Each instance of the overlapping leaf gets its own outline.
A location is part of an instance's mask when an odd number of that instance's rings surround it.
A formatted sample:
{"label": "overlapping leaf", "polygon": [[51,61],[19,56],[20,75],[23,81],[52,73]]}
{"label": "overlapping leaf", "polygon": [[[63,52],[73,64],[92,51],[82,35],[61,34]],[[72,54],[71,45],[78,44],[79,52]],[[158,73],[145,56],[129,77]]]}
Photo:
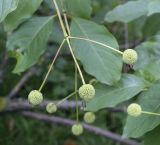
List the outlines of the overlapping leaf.
{"label": "overlapping leaf", "polygon": [[107,13],[105,17],[105,21],[111,22],[118,21],[127,23],[132,21],[142,16],[149,16],[156,13],[160,13],[160,7],[159,9],[160,1],[158,0],[153,0],[155,1],[149,0],[138,0],[134,1],[129,1],[124,4],[120,5],[119,5],[112,10]]}
{"label": "overlapping leaf", "polygon": [[91,0],[63,0],[65,3],[64,2],[66,10],[69,15],[75,16],[83,18],[89,18],[91,14],[92,10],[91,4]]}
{"label": "overlapping leaf", "polygon": [[119,103],[129,99],[133,97],[143,90],[147,85],[147,84],[144,80],[139,77],[137,77],[133,75],[125,74],[122,78],[121,80],[116,86],[112,87],[105,85],[99,84],[95,86],[96,92],[95,98],[88,103],[87,104],[87,110],[94,111],[96,111],[103,108],[108,107],[113,107],[117,105]]}
{"label": "overlapping leaf", "polygon": [[8,14],[16,9],[18,4],[19,0],[0,0],[0,22],[2,22]]}
{"label": "overlapping leaf", "polygon": [[160,136],[159,138],[160,130],[160,126],[157,127],[153,130],[146,134],[144,138],[144,145],[159,145],[160,141]]}
{"label": "overlapping leaf", "polygon": [[124,4],[118,6],[111,11],[107,13],[105,17],[105,21],[112,22],[117,21],[124,22],[126,23],[138,18],[142,16],[147,15],[148,10],[147,8],[148,4],[147,0],[143,1],[145,0],[140,0],[138,1],[130,1]]}
{"label": "overlapping leaf", "polygon": [[160,59],[160,47],[159,42],[149,41],[147,42],[145,42],[136,47],[136,50],[138,54],[138,60],[134,66],[134,68],[135,70],[142,69],[147,65],[156,61]]}
{"label": "overlapping leaf", "polygon": [[[123,135],[128,137],[132,137],[136,138],[141,136],[145,134],[146,132],[150,131],[160,124],[160,118],[159,116],[149,115],[144,114],[138,117],[131,117],[129,116],[126,123],[124,130]],[[160,106],[159,102],[160,98],[159,92],[160,88],[160,82],[156,82],[158,83],[152,85],[148,90],[140,94],[139,98],[137,102],[141,105],[143,111],[156,112],[160,112]]]}
{"label": "overlapping leaf", "polygon": [[[53,17],[36,17],[31,19],[23,25],[14,33],[9,37],[7,44],[7,46],[10,51],[14,51],[14,53],[17,52],[15,56],[17,58],[17,62],[16,66],[14,70],[15,73],[19,73],[24,71],[31,66],[37,62],[40,55],[44,52],[46,45],[46,43],[49,37],[52,27]],[[14,50],[14,48],[19,48],[18,50]]]}
{"label": "overlapping leaf", "polygon": [[[98,45],[94,43],[82,40],[77,40],[73,39],[71,42],[74,49],[74,51],[77,57],[82,63],[85,70],[90,74],[94,76],[101,82],[110,85],[112,85],[119,81],[121,76],[122,62],[122,58],[121,54],[119,54],[110,49],[103,46]],[[105,27],[97,24],[93,22],[85,20],[79,18],[75,18],[72,20],[71,29],[71,34],[74,36],[81,37],[98,41],[105,44],[113,47],[118,50],[118,45],[116,40],[108,31]]]}
{"label": "overlapping leaf", "polygon": [[32,16],[32,15],[37,9],[42,1],[43,0],[31,0],[33,1],[25,0],[20,0],[18,5],[17,9],[8,15],[5,20],[4,24],[5,28],[7,31],[12,30],[15,28],[22,22],[28,18]]}

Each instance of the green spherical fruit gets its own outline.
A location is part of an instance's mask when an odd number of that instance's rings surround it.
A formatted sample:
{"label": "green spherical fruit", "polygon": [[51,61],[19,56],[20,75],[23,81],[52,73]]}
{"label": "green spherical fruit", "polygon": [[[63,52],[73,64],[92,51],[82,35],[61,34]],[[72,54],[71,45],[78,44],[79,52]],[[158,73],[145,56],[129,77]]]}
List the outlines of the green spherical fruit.
{"label": "green spherical fruit", "polygon": [[83,126],[81,124],[77,123],[78,124],[74,124],[72,127],[72,133],[77,136],[82,134],[83,132]]}
{"label": "green spherical fruit", "polygon": [[56,104],[55,104],[51,102],[47,104],[46,108],[47,112],[51,114],[51,113],[55,113],[57,111],[57,107]]}
{"label": "green spherical fruit", "polygon": [[136,117],[140,116],[142,112],[141,106],[139,104],[133,103],[129,105],[127,109],[127,113],[131,116]]}
{"label": "green spherical fruit", "polygon": [[138,57],[137,52],[135,50],[131,49],[128,49],[124,51],[123,54],[123,61],[127,64],[131,64],[131,65],[135,63],[137,61]]}
{"label": "green spherical fruit", "polygon": [[94,113],[92,112],[86,112],[84,115],[84,121],[87,123],[93,123],[95,121],[95,117],[96,118]]}
{"label": "green spherical fruit", "polygon": [[43,97],[42,93],[37,90],[33,90],[29,93],[28,98],[28,100],[30,104],[34,105],[38,105],[43,101]]}
{"label": "green spherical fruit", "polygon": [[88,101],[92,99],[95,95],[95,91],[94,87],[90,84],[86,84],[82,85],[79,89],[79,96],[86,101]]}

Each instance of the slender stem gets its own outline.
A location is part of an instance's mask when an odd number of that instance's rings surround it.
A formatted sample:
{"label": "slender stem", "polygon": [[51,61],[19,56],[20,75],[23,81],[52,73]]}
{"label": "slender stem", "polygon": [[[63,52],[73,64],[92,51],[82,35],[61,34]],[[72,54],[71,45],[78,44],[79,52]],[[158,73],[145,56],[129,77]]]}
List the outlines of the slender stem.
{"label": "slender stem", "polygon": [[78,85],[77,72],[77,68],[75,64],[75,89],[76,95],[75,93],[76,105],[76,119],[78,123],[79,121],[79,111],[78,100],[78,96],[76,91],[78,87],[77,85]]}
{"label": "slender stem", "polygon": [[77,93],[77,90],[74,90],[76,91],[72,93],[58,102],[56,105],[59,105],[71,97]]}
{"label": "slender stem", "polygon": [[160,114],[158,113],[149,112],[145,111],[142,111],[142,113],[152,115],[160,116]]}
{"label": "slender stem", "polygon": [[68,37],[67,36],[66,40],[68,44],[70,51],[75,63],[80,75],[83,85],[86,84],[82,73],[78,63],[75,56],[73,51]]}
{"label": "slender stem", "polygon": [[76,37],[70,36],[67,38],[74,39],[83,40],[88,41],[93,43],[98,44],[102,46],[106,47],[116,52],[118,52],[118,53],[123,55],[123,52],[120,51],[110,46],[97,41],[85,38],[80,37]]}
{"label": "slender stem", "polygon": [[69,36],[71,35],[70,28],[69,27],[69,23],[68,22],[66,13],[63,14],[66,26]]}
{"label": "slender stem", "polygon": [[66,40],[64,39],[61,44],[57,51],[55,56],[52,62],[46,75],[39,89],[39,91],[41,91],[50,73],[57,58],[62,47]]}
{"label": "slender stem", "polygon": [[67,37],[69,35],[67,33],[62,19],[59,8],[57,4],[56,0],[53,0],[53,2],[55,6],[57,13],[60,23],[64,36]]}
{"label": "slender stem", "polygon": [[68,21],[67,18],[66,11],[65,7],[64,2],[63,0],[60,0],[62,6],[62,10],[65,23],[67,31],[70,37],[71,34]]}
{"label": "slender stem", "polygon": [[58,16],[63,32],[64,36],[65,37],[69,47],[71,53],[75,63],[77,67],[82,80],[82,83],[85,84],[85,83],[81,70],[77,61],[74,54],[69,40],[68,35],[65,28],[63,21],[61,16],[60,11],[57,4],[56,0],[53,0],[53,2],[55,6]]}

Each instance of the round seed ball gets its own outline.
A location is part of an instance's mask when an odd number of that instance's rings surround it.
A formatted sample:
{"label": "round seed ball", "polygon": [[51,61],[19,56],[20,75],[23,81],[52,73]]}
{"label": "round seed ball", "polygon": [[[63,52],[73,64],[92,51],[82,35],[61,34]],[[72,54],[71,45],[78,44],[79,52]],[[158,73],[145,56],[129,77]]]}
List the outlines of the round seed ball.
{"label": "round seed ball", "polygon": [[95,121],[95,117],[96,118],[94,113],[92,112],[86,112],[84,115],[84,121],[87,123],[93,123]]}
{"label": "round seed ball", "polygon": [[79,89],[79,96],[86,101],[88,101],[92,99],[95,95],[95,91],[94,87],[90,84],[86,84],[82,85]]}
{"label": "round seed ball", "polygon": [[136,117],[140,116],[142,112],[141,106],[139,104],[133,103],[129,105],[127,109],[127,113],[131,116]]}
{"label": "round seed ball", "polygon": [[78,124],[74,124],[72,127],[72,133],[77,136],[82,134],[83,132],[83,126],[81,124],[77,123]]}
{"label": "round seed ball", "polygon": [[57,107],[56,104],[55,104],[51,102],[49,103],[48,103],[46,107],[46,111],[51,114],[51,113],[55,113],[57,111]]}
{"label": "round seed ball", "polygon": [[33,90],[29,93],[28,98],[28,100],[30,104],[34,105],[38,105],[43,101],[43,97],[42,93],[37,90]]}
{"label": "round seed ball", "polygon": [[128,49],[124,51],[123,54],[123,61],[127,64],[131,64],[131,65],[135,63],[137,61],[138,57],[137,52],[135,50],[131,49]]}

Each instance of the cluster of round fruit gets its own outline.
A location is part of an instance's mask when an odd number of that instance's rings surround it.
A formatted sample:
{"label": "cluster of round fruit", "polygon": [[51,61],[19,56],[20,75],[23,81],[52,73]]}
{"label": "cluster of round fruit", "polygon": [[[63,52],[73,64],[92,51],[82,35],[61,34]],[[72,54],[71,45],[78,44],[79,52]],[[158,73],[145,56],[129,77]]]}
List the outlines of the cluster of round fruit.
{"label": "cluster of round fruit", "polygon": [[[91,100],[95,95],[95,91],[94,87],[90,84],[86,84],[82,85],[79,89],[79,94],[80,98],[81,98],[86,101],[86,102]],[[43,96],[41,92],[37,90],[34,90],[30,92],[28,96],[29,103],[35,106],[35,105],[39,105],[43,100]],[[83,126],[79,123],[75,123],[74,125],[73,123],[72,129],[72,133],[75,135],[80,135],[83,131]],[[92,112],[86,112],[84,116],[84,121],[87,123],[93,123],[95,119],[95,114]],[[46,111],[49,113],[55,113],[57,110],[57,105],[55,103],[51,102],[49,103],[48,103],[46,107]]]}
{"label": "cluster of round fruit", "polygon": [[[81,86],[78,91],[79,93],[80,98],[87,102],[91,100],[95,95],[95,91],[94,87],[90,84],[85,84]],[[43,96],[41,92],[37,90],[33,90],[29,93],[28,97],[29,103],[33,105],[39,105],[43,100]],[[137,54],[135,50],[131,49],[128,49],[123,52],[123,61],[128,64],[132,64],[136,62],[137,60]],[[72,129],[72,133],[75,135],[80,135],[83,131],[83,126],[79,123],[75,123],[77,124],[73,124]],[[86,114],[85,112],[84,118],[85,122],[90,123],[94,122],[95,118],[95,114],[92,112],[87,112]],[[57,111],[57,105],[55,103],[51,102],[49,103],[48,103],[46,107],[46,111],[49,113],[53,113]],[[139,107],[137,110],[133,107],[129,107],[128,109],[128,113],[134,115],[132,114],[136,114],[139,110],[138,111]]]}

